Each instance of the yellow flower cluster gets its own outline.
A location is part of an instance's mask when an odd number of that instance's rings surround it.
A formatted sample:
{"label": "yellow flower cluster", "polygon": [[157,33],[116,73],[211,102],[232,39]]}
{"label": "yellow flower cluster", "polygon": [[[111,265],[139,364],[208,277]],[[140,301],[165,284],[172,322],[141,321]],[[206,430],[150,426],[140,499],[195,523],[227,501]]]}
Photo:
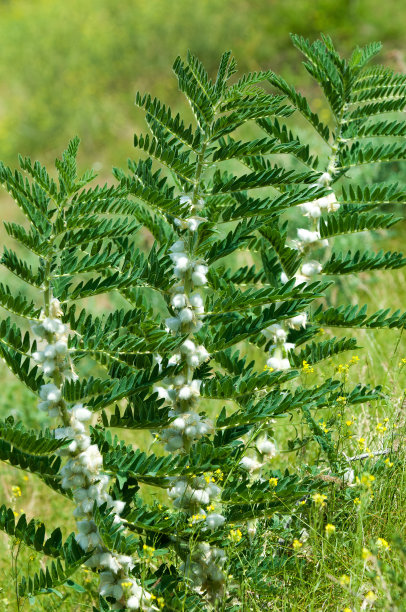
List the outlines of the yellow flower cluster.
{"label": "yellow flower cluster", "polygon": [[380,422],[376,425],[376,430],[378,434],[382,435],[387,431],[387,427]]}
{"label": "yellow flower cluster", "polygon": [[189,524],[193,524],[201,520],[207,519],[206,518],[206,514],[202,513],[203,514],[196,514],[192,515],[189,519]]}
{"label": "yellow flower cluster", "polygon": [[229,536],[228,536],[231,541],[237,543],[242,539],[242,534],[240,530],[241,529],[232,530],[234,529],[232,529],[229,534]]}
{"label": "yellow flower cluster", "polygon": [[296,539],[295,538],[292,545],[294,550],[297,551],[301,549],[303,545],[303,543]]}
{"label": "yellow flower cluster", "polygon": [[321,421],[323,422],[319,422],[319,425],[321,429],[322,429],[324,433],[328,433],[330,430],[325,422],[326,421]]}
{"label": "yellow flower cluster", "polygon": [[328,537],[335,533],[336,529],[336,527],[332,524],[328,523],[325,527],[325,532],[327,537]]}
{"label": "yellow flower cluster", "polygon": [[144,544],[143,546],[143,550],[146,556],[151,557],[152,557],[155,551],[155,548]]}
{"label": "yellow flower cluster", "polygon": [[325,500],[327,500],[327,496],[319,493],[315,493],[314,495],[313,493],[312,499],[316,505],[317,506],[318,506],[321,508],[325,507]]}
{"label": "yellow flower cluster", "polygon": [[303,360],[302,365],[302,369],[303,373],[307,374],[310,373],[314,373],[314,368],[305,360]]}
{"label": "yellow flower cluster", "polygon": [[360,484],[370,490],[371,490],[372,486],[372,484],[375,480],[375,477],[371,474],[370,474],[366,472],[362,474],[361,478],[357,477],[356,476],[356,480],[357,484]]}
{"label": "yellow flower cluster", "polygon": [[376,541],[376,545],[378,549],[383,550],[390,550],[390,546],[388,542],[383,538],[378,538]]}
{"label": "yellow flower cluster", "polygon": [[278,478],[272,477],[269,480],[269,485],[272,487],[276,487],[278,483]]}

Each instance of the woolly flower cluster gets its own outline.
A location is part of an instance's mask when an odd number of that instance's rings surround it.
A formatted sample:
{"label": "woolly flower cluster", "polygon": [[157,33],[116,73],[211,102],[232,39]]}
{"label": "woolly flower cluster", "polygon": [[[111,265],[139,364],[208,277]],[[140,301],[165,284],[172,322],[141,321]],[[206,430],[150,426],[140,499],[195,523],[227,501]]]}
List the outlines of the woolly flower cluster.
{"label": "woolly flower cluster", "polygon": [[59,451],[60,455],[69,457],[61,471],[61,487],[67,490],[71,490],[76,506],[73,513],[77,522],[78,532],[76,539],[82,550],[94,552],[85,564],[91,567],[103,569],[100,575],[100,595],[114,597],[117,601],[117,607],[121,609],[124,604],[130,609],[147,611],[157,609],[148,603],[151,597],[137,582],[127,575],[134,566],[131,557],[110,552],[104,547],[92,515],[94,505],[100,506],[106,502],[107,507],[113,509],[115,523],[121,523],[120,513],[124,510],[125,502],[113,500],[108,491],[110,478],[102,472],[103,460],[97,445],[92,444],[86,424],[91,420],[92,412],[81,404],[77,404],[69,409],[66,405],[62,396],[62,384],[67,379],[77,379],[69,359],[68,342],[68,328],[59,320],[62,314],[58,300],[52,299],[48,317],[42,312],[39,322],[32,323],[33,330],[39,337],[44,345],[42,349],[33,353],[32,358],[42,366],[44,373],[55,381],[42,385],[39,392],[40,398],[39,409],[48,412],[49,416],[62,418],[64,426],[54,429],[55,439],[71,439],[70,444]]}
{"label": "woolly flower cluster", "polygon": [[197,517],[205,520],[206,527],[213,530],[223,525],[225,521],[224,517],[220,514],[214,512],[202,513],[201,507],[208,506],[213,509],[215,507],[210,503],[218,497],[221,491],[220,487],[215,482],[215,478],[209,474],[195,477],[183,478],[175,481],[172,487],[168,491],[168,496],[173,500],[174,506],[182,509],[186,511],[194,517]]}
{"label": "woolly flower cluster", "polygon": [[[181,196],[180,203],[190,205],[190,215],[187,219],[174,221],[184,232],[184,239],[177,240],[170,248],[170,256],[174,265],[173,272],[178,281],[172,289],[170,305],[174,315],[165,320],[169,332],[189,335],[180,348],[180,352],[171,357],[170,363],[177,366],[178,373],[163,382],[167,385],[155,389],[171,406],[169,416],[173,419],[169,426],[160,432],[160,437],[165,443],[165,449],[169,451],[188,452],[192,444],[203,436],[213,432],[213,425],[195,410],[200,393],[201,380],[194,378],[194,370],[206,361],[210,356],[204,346],[196,344],[192,336],[202,328],[204,315],[204,302],[200,289],[207,285],[208,268],[204,260],[194,258],[191,246],[194,240],[194,233],[205,219],[194,215],[194,208],[201,208],[205,203],[200,199],[197,203],[189,196]],[[212,502],[219,497],[221,490],[212,474],[208,475],[175,478],[168,493],[175,506],[189,514],[191,524],[204,521],[204,529],[213,530],[222,526],[226,519],[216,511]],[[224,584],[225,578],[221,569],[224,560],[222,552],[210,547],[208,543],[202,543],[193,553],[188,553],[184,566],[186,575],[197,589],[205,585],[215,597],[220,593],[220,585]]]}
{"label": "woolly flower cluster", "polygon": [[[209,354],[203,345],[197,345],[189,336],[180,347],[180,353],[173,355],[170,361],[173,365],[184,364],[184,373],[176,375],[165,381],[169,387],[157,387],[156,390],[160,397],[171,403],[171,409],[169,415],[173,420],[170,426],[161,432],[160,437],[166,444],[165,448],[169,451],[188,451],[193,442],[212,431],[212,425],[192,409],[200,393],[201,380],[193,379],[193,370],[209,359]],[[175,333],[179,332],[192,334],[201,328],[204,315],[204,307],[203,296],[194,288],[204,286],[207,282],[208,267],[200,261],[194,261],[186,252],[185,240],[178,240],[171,246],[171,258],[174,264],[174,275],[179,278],[179,283],[173,287],[170,305],[175,315],[166,319],[166,324],[169,330]]]}
{"label": "woolly flower cluster", "polygon": [[[340,206],[332,189],[327,196],[299,205],[305,216],[312,220],[314,226],[313,230],[302,228],[297,229],[297,237],[296,246],[301,252],[306,253],[315,248],[328,246],[328,239],[321,239],[319,228],[319,220],[323,212],[336,212]],[[293,350],[295,345],[287,341],[288,329],[299,329],[307,324],[307,313],[302,313],[288,320],[283,325],[275,324],[262,331],[265,337],[272,340],[270,347],[270,357],[267,361],[267,367],[272,370],[288,370],[290,366],[288,355],[289,351]],[[299,272],[294,275],[295,286],[306,284],[312,281],[314,277],[322,271],[322,264],[315,259],[310,259],[303,264]],[[331,183],[333,177],[326,171],[321,176],[315,186],[323,185],[328,188]],[[281,277],[281,283],[286,284],[289,279],[283,271]]]}
{"label": "woolly flower cluster", "polygon": [[193,554],[189,556],[186,562],[181,565],[180,569],[196,588],[198,588],[203,592],[207,592],[216,596],[221,596],[224,584],[224,573],[222,570],[226,560],[225,552],[221,549],[216,547],[211,547],[208,543],[202,542],[194,550]]}

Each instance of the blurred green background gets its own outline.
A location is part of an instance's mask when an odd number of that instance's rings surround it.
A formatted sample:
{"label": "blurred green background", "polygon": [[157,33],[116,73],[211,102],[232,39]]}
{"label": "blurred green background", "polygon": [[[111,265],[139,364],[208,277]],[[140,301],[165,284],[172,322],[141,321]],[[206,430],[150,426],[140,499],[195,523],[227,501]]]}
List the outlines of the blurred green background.
{"label": "blurred green background", "polygon": [[301,65],[298,52],[290,44],[289,31],[316,38],[322,30],[333,37],[340,51],[347,52],[355,45],[380,39],[384,44],[383,62],[402,71],[406,17],[406,6],[397,0],[251,0],[16,0],[0,0],[0,159],[15,166],[17,152],[50,162],[60,153],[72,135],[78,134],[82,141],[81,164],[94,165],[107,178],[112,165],[124,165],[128,156],[133,154],[132,134],[142,123],[142,114],[134,108],[135,91],[148,91],[175,106],[185,104],[178,93],[171,67],[177,54],[184,55],[188,48],[197,54],[210,71],[214,71],[222,50],[231,49],[237,58],[240,71],[272,68],[288,78],[295,77],[295,84],[305,92],[310,86],[310,79]]}

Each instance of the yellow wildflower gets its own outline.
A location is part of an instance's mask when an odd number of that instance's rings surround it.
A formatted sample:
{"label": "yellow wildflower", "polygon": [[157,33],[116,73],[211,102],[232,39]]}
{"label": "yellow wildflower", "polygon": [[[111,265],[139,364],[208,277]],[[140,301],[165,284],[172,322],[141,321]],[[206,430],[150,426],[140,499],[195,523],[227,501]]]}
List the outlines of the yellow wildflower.
{"label": "yellow wildflower", "polygon": [[242,534],[239,528],[235,530],[231,530],[229,534],[229,539],[233,542],[234,542],[238,543],[242,538]]}
{"label": "yellow wildflower", "polygon": [[301,549],[303,545],[303,543],[296,539],[295,538],[292,545],[294,550],[297,551]]}
{"label": "yellow wildflower", "polygon": [[322,508],[326,505],[325,502],[326,498],[327,500],[327,496],[322,494],[316,493],[314,495],[313,493],[312,499],[315,503],[315,504],[321,508]]}
{"label": "yellow wildflower", "polygon": [[325,528],[326,536],[328,537],[334,533],[336,529],[334,525],[329,523],[325,526]]}
{"label": "yellow wildflower", "polygon": [[305,360],[303,360],[302,365],[302,369],[303,373],[314,373],[314,368]]}
{"label": "yellow wildflower", "polygon": [[272,477],[269,480],[269,485],[272,487],[276,487],[278,483],[278,478]]}
{"label": "yellow wildflower", "polygon": [[358,445],[360,450],[364,450],[366,444],[366,440],[362,437],[361,436],[358,440]]}
{"label": "yellow wildflower", "polygon": [[378,434],[382,435],[387,431],[387,427],[383,425],[383,424],[379,422],[376,426],[376,430]]}
{"label": "yellow wildflower", "polygon": [[347,575],[343,574],[340,578],[339,581],[341,586],[345,586],[350,584],[350,577]]}
{"label": "yellow wildflower", "polygon": [[377,597],[377,596],[373,591],[369,591],[366,595],[365,597],[365,601],[366,601],[369,603],[373,603],[376,601]]}
{"label": "yellow wildflower", "polygon": [[391,459],[387,458],[384,462],[389,468],[393,467],[394,463],[389,460]]}
{"label": "yellow wildflower", "polygon": [[155,548],[144,544],[143,546],[143,550],[146,555],[150,557],[152,557],[154,552],[155,552]]}
{"label": "yellow wildflower", "polygon": [[390,550],[390,546],[388,542],[383,538],[378,538],[376,541],[376,545],[379,549],[384,550]]}

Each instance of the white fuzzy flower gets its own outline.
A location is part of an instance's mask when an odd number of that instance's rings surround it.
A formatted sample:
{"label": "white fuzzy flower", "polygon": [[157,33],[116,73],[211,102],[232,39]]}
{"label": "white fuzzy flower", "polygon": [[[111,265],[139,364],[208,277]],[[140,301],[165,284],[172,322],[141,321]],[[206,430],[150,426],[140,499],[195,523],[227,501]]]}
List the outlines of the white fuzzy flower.
{"label": "white fuzzy flower", "polygon": [[318,200],[316,200],[312,202],[308,202],[300,205],[300,207],[304,215],[305,216],[311,219],[316,219],[320,218],[321,214],[321,210],[319,205],[318,204]]}
{"label": "white fuzzy flower", "polygon": [[205,219],[198,217],[190,217],[187,221],[187,228],[191,231],[193,232],[197,230],[200,224],[205,221]]}
{"label": "white fuzzy flower", "polygon": [[185,307],[186,305],[186,296],[182,294],[175,294],[171,299],[171,304],[173,308],[180,309]]}
{"label": "white fuzzy flower", "polygon": [[319,205],[322,210],[326,210],[328,212],[333,212],[337,211],[340,207],[340,205],[336,198],[335,193],[332,191],[331,193],[323,198],[317,201]]}
{"label": "white fuzzy flower", "polygon": [[324,172],[319,178],[317,182],[318,184],[327,186],[331,183],[332,179],[332,177],[329,172]]}
{"label": "white fuzzy flower", "polygon": [[52,383],[48,383],[40,387],[39,394],[41,399],[51,402],[58,402],[61,398],[61,392],[56,385]]}
{"label": "white fuzzy flower", "polygon": [[74,416],[77,420],[81,422],[85,422],[91,420],[92,416],[92,412],[81,404],[77,404],[73,406],[72,411]]}
{"label": "white fuzzy flower", "polygon": [[300,329],[301,327],[305,327],[307,322],[307,315],[306,313],[302,313],[300,314],[287,320],[289,326],[294,329]]}
{"label": "white fuzzy flower", "polygon": [[165,319],[165,323],[168,329],[175,332],[179,330],[181,323],[180,319],[176,317],[169,317]]}
{"label": "white fuzzy flower", "polygon": [[321,272],[322,268],[322,266],[318,261],[314,260],[304,263],[301,270],[303,275],[306,277],[310,277],[315,275]]}
{"label": "white fuzzy flower", "polygon": [[183,253],[185,249],[184,241],[182,240],[178,240],[171,246],[169,250],[174,253],[175,252],[179,252]]}
{"label": "white fuzzy flower", "polygon": [[204,307],[204,304],[202,296],[198,293],[195,293],[190,296],[190,304],[191,304],[193,308],[197,308],[199,309]]}
{"label": "white fuzzy flower", "polygon": [[301,242],[306,245],[314,243],[319,241],[320,240],[320,236],[319,232],[315,231],[311,231],[304,228],[298,228],[297,233],[298,237]]}
{"label": "white fuzzy flower", "polygon": [[181,310],[179,314],[179,318],[182,323],[187,323],[192,321],[193,319],[193,314],[192,310],[188,308],[185,308]]}
{"label": "white fuzzy flower", "polygon": [[267,363],[268,367],[273,369],[274,370],[287,370],[291,368],[289,360],[286,358],[272,357],[267,360]]}
{"label": "white fuzzy flower", "polygon": [[216,513],[211,513],[206,516],[206,524],[209,529],[213,530],[223,525],[225,521],[225,517],[220,514]]}
{"label": "white fuzzy flower", "polygon": [[182,386],[178,393],[178,398],[183,401],[185,401],[189,400],[192,396],[192,390],[190,386],[188,385]]}
{"label": "white fuzzy flower", "polygon": [[269,456],[267,457],[272,457],[276,456],[276,447],[274,443],[270,440],[265,437],[261,439],[256,441],[256,447],[258,451],[262,454]]}
{"label": "white fuzzy flower", "polygon": [[260,468],[262,464],[255,460],[255,459],[245,456],[241,459],[240,464],[240,466],[248,471],[252,471],[256,470]]}
{"label": "white fuzzy flower", "polygon": [[195,343],[191,340],[190,339],[186,339],[182,345],[181,348],[181,352],[186,353],[191,353],[196,351],[196,347]]}

